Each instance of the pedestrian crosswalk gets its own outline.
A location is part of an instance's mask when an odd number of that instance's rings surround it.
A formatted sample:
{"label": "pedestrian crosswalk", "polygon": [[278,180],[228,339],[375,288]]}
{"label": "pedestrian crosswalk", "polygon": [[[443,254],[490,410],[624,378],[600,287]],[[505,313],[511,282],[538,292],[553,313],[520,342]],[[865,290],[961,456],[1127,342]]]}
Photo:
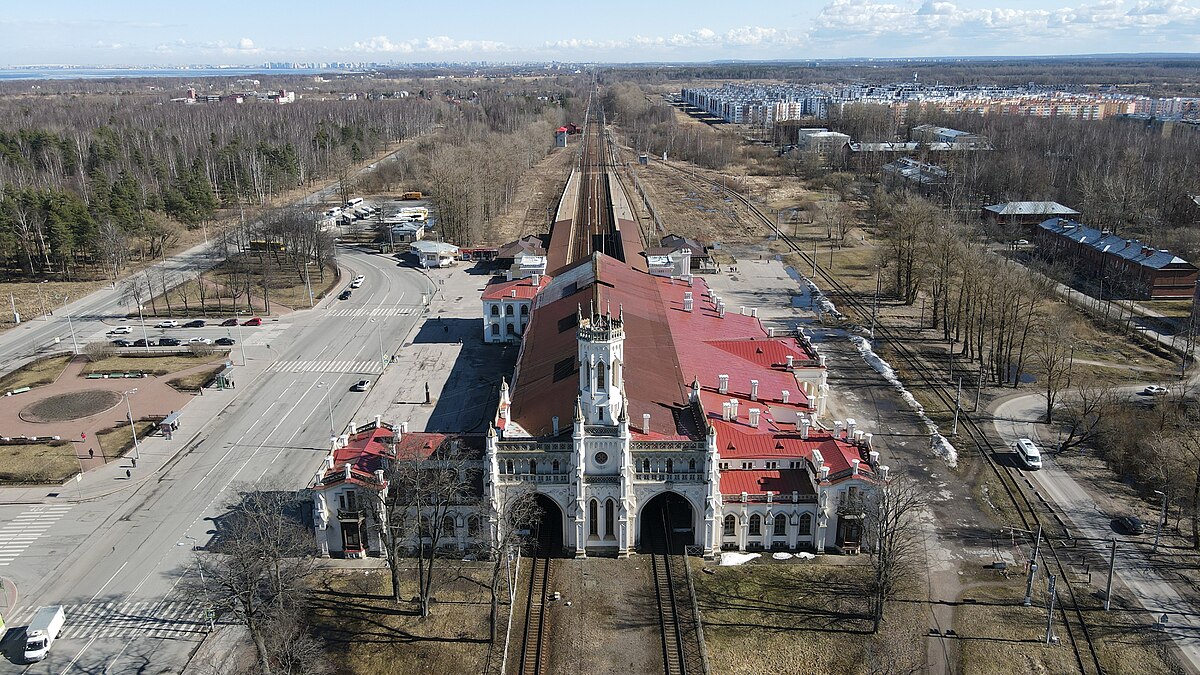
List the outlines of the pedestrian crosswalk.
{"label": "pedestrian crosswalk", "polygon": [[342,308],[334,309],[329,312],[329,316],[348,317],[375,317],[408,316],[416,314],[420,311],[420,307],[397,307],[358,307]]}
{"label": "pedestrian crosswalk", "polygon": [[275,362],[268,368],[268,372],[287,373],[336,373],[359,374],[381,374],[384,366],[380,360],[368,361],[344,360],[289,360]]}
{"label": "pedestrian crosswalk", "polygon": [[0,525],[0,566],[7,566],[23,553],[56,522],[60,519],[73,507],[69,504],[52,504],[48,505],[36,505],[29,508],[9,522]]}
{"label": "pedestrian crosswalk", "polygon": [[[66,619],[60,638],[74,638],[91,639],[148,637],[153,638],[184,638],[205,634],[210,628],[208,603],[195,599],[179,601],[148,600],[125,602],[95,602],[63,606]],[[36,608],[30,607],[5,620],[8,625],[22,626],[27,624]]]}

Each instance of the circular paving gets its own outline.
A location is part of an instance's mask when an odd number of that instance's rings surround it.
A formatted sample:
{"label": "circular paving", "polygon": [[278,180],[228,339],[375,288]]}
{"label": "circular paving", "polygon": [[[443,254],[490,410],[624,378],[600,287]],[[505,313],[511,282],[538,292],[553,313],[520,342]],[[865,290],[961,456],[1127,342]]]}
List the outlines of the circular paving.
{"label": "circular paving", "polygon": [[39,423],[70,421],[87,417],[103,412],[117,405],[121,398],[121,393],[104,390],[94,389],[57,395],[31,404],[20,412],[20,417],[25,421]]}

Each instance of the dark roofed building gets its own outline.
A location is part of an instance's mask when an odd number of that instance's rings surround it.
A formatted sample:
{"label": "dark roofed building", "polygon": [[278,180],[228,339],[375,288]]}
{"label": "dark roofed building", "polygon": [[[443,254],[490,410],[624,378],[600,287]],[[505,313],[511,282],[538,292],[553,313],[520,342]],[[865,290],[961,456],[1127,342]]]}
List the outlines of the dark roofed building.
{"label": "dark roofed building", "polygon": [[1036,227],[1041,223],[1050,218],[1062,218],[1075,219],[1081,216],[1079,212],[1055,202],[1049,201],[1016,201],[986,206],[982,210],[982,217],[988,222],[994,225],[1005,225],[1022,227],[1029,233],[1033,233]]}
{"label": "dark roofed building", "polygon": [[1126,239],[1110,232],[1092,228],[1075,221],[1062,218],[1047,219],[1038,226],[1038,254],[1059,264],[1066,260],[1074,261],[1077,272],[1096,280],[1104,280],[1109,293],[1148,299],[1191,299],[1196,293],[1198,270],[1195,265],[1165,250],[1152,247],[1138,240]]}

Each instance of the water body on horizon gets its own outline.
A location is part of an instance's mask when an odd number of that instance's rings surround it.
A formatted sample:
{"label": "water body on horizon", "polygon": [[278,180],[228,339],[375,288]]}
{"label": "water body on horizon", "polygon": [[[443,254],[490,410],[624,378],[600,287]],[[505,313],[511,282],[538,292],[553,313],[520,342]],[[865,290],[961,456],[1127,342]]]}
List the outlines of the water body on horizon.
{"label": "water body on horizon", "polygon": [[337,73],[352,72],[340,69],[275,69],[246,67],[242,68],[91,68],[32,68],[0,68],[0,81],[23,80],[53,80],[119,78],[159,78],[168,77],[189,78],[248,76],[291,75],[312,75],[324,73]]}

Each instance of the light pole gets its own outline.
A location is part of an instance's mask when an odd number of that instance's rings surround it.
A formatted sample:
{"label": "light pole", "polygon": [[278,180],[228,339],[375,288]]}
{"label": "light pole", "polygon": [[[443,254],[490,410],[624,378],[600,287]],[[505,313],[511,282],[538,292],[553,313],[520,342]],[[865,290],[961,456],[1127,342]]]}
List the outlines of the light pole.
{"label": "light pole", "polygon": [[197,539],[189,535],[185,535],[185,539],[192,540],[192,550],[198,572],[200,576],[205,595],[205,598],[208,605],[206,612],[210,627],[210,632],[214,632],[215,628],[212,604],[202,566],[199,561],[199,557],[195,555],[197,548]]}
{"label": "light pole", "polygon": [[49,280],[43,280],[37,284],[39,295],[39,301],[42,313],[42,318],[48,321],[48,317],[45,306],[44,297],[44,293],[42,289],[43,285],[49,282]]}
{"label": "light pole", "polygon": [[1159,515],[1156,531],[1155,540],[1151,551],[1156,553],[1160,542],[1161,530],[1166,517],[1167,499],[1166,491],[1154,490],[1154,493],[1161,496],[1161,511]]}
{"label": "light pole", "polygon": [[140,458],[140,450],[135,426],[130,403],[129,396],[138,392],[137,388],[125,391],[122,394],[126,401],[128,418],[130,422],[135,454],[134,457],[135,461]]}
{"label": "light pole", "polygon": [[143,341],[146,352],[150,352],[150,344],[142,310],[143,306],[139,299],[138,304],[139,319],[143,333]]}
{"label": "light pole", "polygon": [[314,261],[309,261],[305,263],[305,280],[306,288],[310,302],[310,309],[314,307],[314,298],[310,282],[309,267]]}
{"label": "light pole", "polygon": [[[332,412],[332,405],[329,396],[329,390],[327,387],[325,390],[325,399],[327,403],[328,412],[329,416],[330,434],[331,437],[335,436]],[[323,382],[318,382],[318,387],[325,388],[325,383]]]}
{"label": "light pole", "polygon": [[[79,349],[73,329],[73,324],[69,310],[66,314],[68,321],[74,352],[77,356],[79,353]],[[67,300],[69,300],[69,296],[64,296],[64,310],[66,306]]]}
{"label": "light pole", "polygon": [[245,351],[245,344],[243,339],[242,324],[240,320],[240,313],[235,309],[235,319],[237,326],[239,335],[238,339],[239,347],[243,360],[242,366],[247,366],[247,361]]}

